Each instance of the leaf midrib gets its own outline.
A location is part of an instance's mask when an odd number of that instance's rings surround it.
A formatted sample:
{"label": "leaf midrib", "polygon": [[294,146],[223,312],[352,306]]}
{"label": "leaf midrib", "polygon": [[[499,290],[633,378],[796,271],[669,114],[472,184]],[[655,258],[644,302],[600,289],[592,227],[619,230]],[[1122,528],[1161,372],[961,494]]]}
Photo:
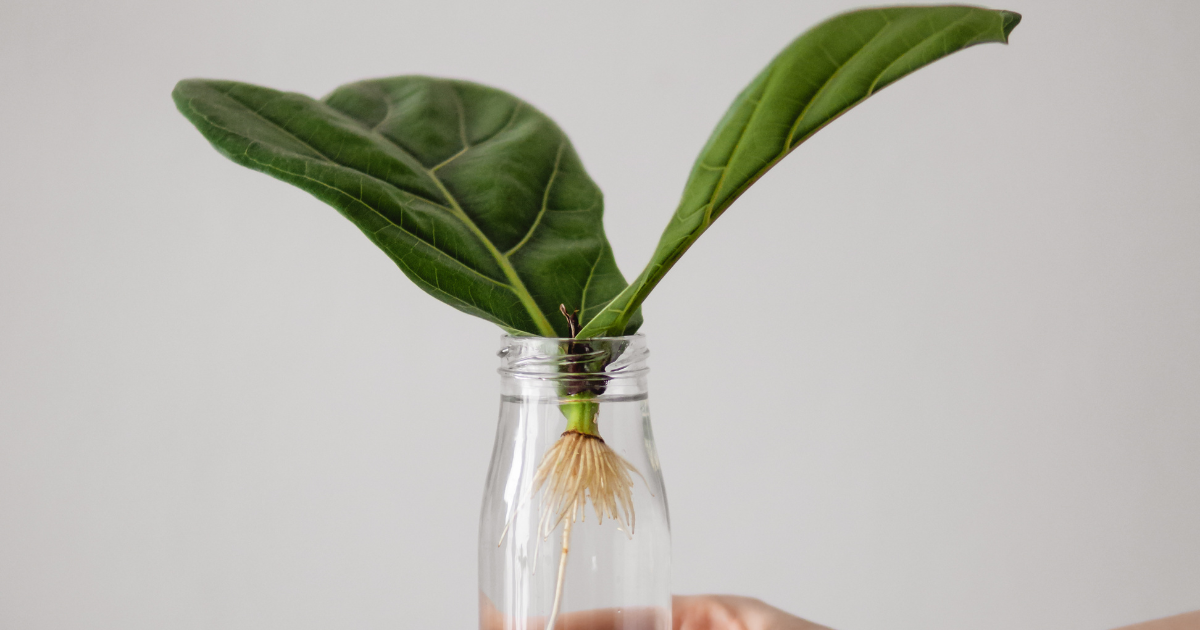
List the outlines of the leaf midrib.
{"label": "leaf midrib", "polygon": [[[499,265],[512,285],[514,291],[536,324],[541,335],[545,337],[556,337],[557,333],[541,311],[508,258],[498,250],[495,246],[461,208],[455,198],[436,175],[427,169],[423,169],[445,196],[456,216],[476,235]],[[380,134],[389,140],[386,135]]]}

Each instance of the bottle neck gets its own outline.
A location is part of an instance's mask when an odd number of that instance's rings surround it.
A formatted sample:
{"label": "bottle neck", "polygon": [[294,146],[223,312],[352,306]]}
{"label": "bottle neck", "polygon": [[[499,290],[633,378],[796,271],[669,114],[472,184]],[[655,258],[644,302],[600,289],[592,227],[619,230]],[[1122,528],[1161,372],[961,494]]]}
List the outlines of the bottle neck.
{"label": "bottle neck", "polygon": [[610,400],[645,397],[648,351],[644,335],[579,340],[535,337],[518,337],[505,335],[499,353],[503,395],[531,399],[557,398],[567,419],[575,423],[569,429],[587,433],[589,418],[594,415],[594,405]]}

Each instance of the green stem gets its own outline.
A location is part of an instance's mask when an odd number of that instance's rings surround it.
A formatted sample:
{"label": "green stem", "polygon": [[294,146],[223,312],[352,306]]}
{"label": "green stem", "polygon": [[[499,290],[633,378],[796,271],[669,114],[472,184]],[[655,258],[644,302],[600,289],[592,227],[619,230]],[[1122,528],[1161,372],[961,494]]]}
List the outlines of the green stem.
{"label": "green stem", "polygon": [[559,404],[560,410],[568,420],[566,430],[599,437],[599,431],[596,421],[599,410],[599,403],[594,400],[595,395],[589,391],[567,397],[566,401]]}

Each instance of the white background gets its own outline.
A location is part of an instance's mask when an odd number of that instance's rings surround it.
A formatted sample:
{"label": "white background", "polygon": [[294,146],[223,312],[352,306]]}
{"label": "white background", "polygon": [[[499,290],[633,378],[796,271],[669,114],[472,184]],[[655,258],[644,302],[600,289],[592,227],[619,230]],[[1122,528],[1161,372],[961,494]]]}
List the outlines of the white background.
{"label": "white background", "polygon": [[[527,99],[562,124],[607,197],[606,225],[626,276],[637,275],[674,207],[693,158],[735,93],[796,34],[853,3],[830,1],[493,3],[381,1],[2,2],[0,37],[0,629],[472,628],[476,622],[475,528],[497,410],[496,329],[425,296],[343,218],[302,192],[226,161],[175,111],[168,94],[181,77],[230,78],[319,96],[352,79],[408,73],[454,76],[496,85]],[[672,504],[676,591],[747,593],[839,630],[961,629],[1097,630],[1200,607],[1200,40],[1200,2],[1010,2],[1024,17],[1010,44],[973,47],[901,81],[816,136],[748,192],[692,250],[646,304],[655,426]]]}

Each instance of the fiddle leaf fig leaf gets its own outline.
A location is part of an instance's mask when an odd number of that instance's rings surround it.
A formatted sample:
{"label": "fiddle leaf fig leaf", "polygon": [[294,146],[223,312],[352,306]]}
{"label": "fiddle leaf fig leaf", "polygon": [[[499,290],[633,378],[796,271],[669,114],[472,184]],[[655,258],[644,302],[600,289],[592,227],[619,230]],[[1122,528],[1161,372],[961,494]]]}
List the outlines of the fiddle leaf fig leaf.
{"label": "fiddle leaf fig leaf", "polygon": [[927,64],[972,45],[990,42],[1004,43],[1021,18],[1016,13],[961,6],[926,6],[870,9],[841,14],[817,26],[793,41],[741,92],[718,125],[693,166],[680,203],[663,234],[649,264],[641,274],[579,332],[580,338],[619,335],[636,329],[640,304],[698,237],[753,183],[795,148],[833,120],[893,82]]}
{"label": "fiddle leaf fig leaf", "polygon": [[568,336],[567,322],[558,314],[560,306],[579,311],[581,324],[589,321],[626,286],[602,227],[603,195],[587,174],[565,134],[545,115],[508,93],[468,82],[412,76],[358,82],[341,87],[322,100],[231,81],[185,80],[172,93],[178,108],[222,154],[237,163],[295,185],[332,206],[353,222],[426,292],[460,310],[496,323],[512,332],[544,336]]}

